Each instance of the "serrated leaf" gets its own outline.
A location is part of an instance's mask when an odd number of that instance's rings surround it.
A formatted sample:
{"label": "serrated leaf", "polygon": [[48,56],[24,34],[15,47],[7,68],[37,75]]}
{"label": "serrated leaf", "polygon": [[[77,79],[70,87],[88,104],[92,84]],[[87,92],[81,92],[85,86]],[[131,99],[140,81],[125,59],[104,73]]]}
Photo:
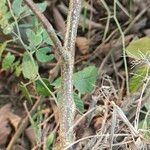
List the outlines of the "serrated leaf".
{"label": "serrated leaf", "polygon": [[36,62],[34,60],[32,61],[30,56],[26,53],[23,55],[22,70],[23,74],[25,78],[27,78],[31,80],[35,79],[37,76],[38,70],[38,66]]}
{"label": "serrated leaf", "polygon": [[47,44],[49,45],[53,45],[53,43],[51,39],[49,38],[48,34],[44,29],[43,31],[43,41]]}
{"label": "serrated leaf", "polygon": [[143,38],[136,40],[132,41],[128,46],[126,49],[126,52],[129,57],[139,60],[142,59],[150,58],[150,38],[148,37],[143,37]]}
{"label": "serrated leaf", "polygon": [[[97,75],[97,68],[94,66],[90,66],[86,68],[85,68],[82,70],[78,72],[74,73],[73,77],[74,83],[73,83],[76,89],[82,94],[84,94],[92,91],[96,81]],[[55,88],[60,88],[61,84],[61,77],[60,77],[56,79],[51,85],[55,86]]]}
{"label": "serrated leaf", "polygon": [[92,92],[93,89],[97,78],[97,68],[94,66],[90,66],[83,69],[83,70],[76,73],[75,73],[73,77],[74,83],[75,88],[82,94],[83,94],[87,93]]}
{"label": "serrated leaf", "polygon": [[15,16],[19,17],[21,14],[22,13],[26,10],[26,7],[24,6],[22,6],[22,0],[14,0],[12,4],[12,8],[15,15]]}
{"label": "serrated leaf", "polygon": [[52,132],[47,138],[46,143],[46,150],[50,150],[50,146],[53,144],[55,136]]}
{"label": "serrated leaf", "polygon": [[[23,15],[21,17],[23,18],[28,16],[32,16],[33,17],[32,15],[34,15],[32,11],[31,12],[31,8],[30,10],[26,5],[21,7],[23,8],[21,13],[19,14]],[[47,2],[44,2],[35,4],[37,6],[35,7],[39,7],[37,8],[42,12],[44,12],[45,11],[47,6]],[[18,0],[18,1],[19,1],[20,0]],[[17,13],[17,12],[16,11],[16,13]],[[18,14],[18,16],[19,16],[19,15]]]}
{"label": "serrated leaf", "polygon": [[44,63],[45,62],[51,61],[54,57],[54,55],[52,54],[50,54],[50,48],[48,47],[43,47],[45,48],[41,48],[36,51],[36,56],[37,60]]}
{"label": "serrated leaf", "polygon": [[24,97],[28,100],[30,100],[28,101],[32,103],[32,100],[28,90],[24,84],[22,83],[20,83],[19,86],[20,89],[23,97]]}
{"label": "serrated leaf", "polygon": [[49,89],[46,88],[40,80],[36,80],[35,83],[35,88],[38,94],[42,95],[43,96],[50,96],[50,94],[48,90],[48,89],[51,90],[52,89],[52,85],[51,87],[49,80],[44,78],[42,79],[45,84],[48,88]]}
{"label": "serrated leaf", "polygon": [[3,60],[2,63],[2,68],[5,70],[7,70],[11,68],[13,63],[15,59],[15,56],[10,53],[7,53],[7,54]]}
{"label": "serrated leaf", "polygon": [[85,112],[84,111],[84,106],[83,102],[75,92],[74,94],[74,100],[76,107],[77,110],[81,113]]}
{"label": "serrated leaf", "polygon": [[42,41],[42,37],[39,33],[38,36],[33,30],[29,29],[27,29],[26,33],[28,38],[28,42],[29,41],[31,46],[35,47],[39,45]]}

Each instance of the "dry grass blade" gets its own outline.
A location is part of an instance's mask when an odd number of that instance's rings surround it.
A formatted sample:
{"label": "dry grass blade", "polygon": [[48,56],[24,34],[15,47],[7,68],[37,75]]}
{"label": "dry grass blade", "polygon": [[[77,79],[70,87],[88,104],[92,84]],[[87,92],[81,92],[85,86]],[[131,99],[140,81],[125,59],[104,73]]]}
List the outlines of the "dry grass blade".
{"label": "dry grass blade", "polygon": [[121,108],[120,108],[113,102],[111,102],[113,106],[116,110],[117,113],[122,120],[128,127],[133,135],[136,137],[140,134],[139,133],[133,126],[127,118]]}

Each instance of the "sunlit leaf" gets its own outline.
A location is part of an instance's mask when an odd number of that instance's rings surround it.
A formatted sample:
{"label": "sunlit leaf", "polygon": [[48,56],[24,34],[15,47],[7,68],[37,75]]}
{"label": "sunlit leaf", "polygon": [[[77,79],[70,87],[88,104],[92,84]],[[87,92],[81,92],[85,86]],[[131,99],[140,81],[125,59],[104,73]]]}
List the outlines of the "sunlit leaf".
{"label": "sunlit leaf", "polygon": [[0,46],[0,60],[1,62],[1,58],[2,54],[6,47],[7,43],[5,42],[3,43],[1,43]]}
{"label": "sunlit leaf", "polygon": [[13,14],[14,12],[15,16],[19,17],[21,14],[22,13],[27,9],[25,6],[22,6],[22,0],[14,0],[12,4]]}
{"label": "sunlit leaf", "polygon": [[50,150],[50,146],[53,144],[55,136],[53,133],[50,133],[48,137],[47,136],[46,145],[46,150]]}
{"label": "sunlit leaf", "polygon": [[130,43],[126,49],[126,52],[129,57],[139,60],[140,59],[149,59],[150,57],[150,37],[145,37],[137,40],[135,40]]}
{"label": "sunlit leaf", "polygon": [[135,69],[137,70],[134,71],[134,75],[130,78],[129,84],[130,92],[133,93],[135,92],[143,85],[144,81],[145,78],[148,72],[148,68],[146,66],[142,66]]}

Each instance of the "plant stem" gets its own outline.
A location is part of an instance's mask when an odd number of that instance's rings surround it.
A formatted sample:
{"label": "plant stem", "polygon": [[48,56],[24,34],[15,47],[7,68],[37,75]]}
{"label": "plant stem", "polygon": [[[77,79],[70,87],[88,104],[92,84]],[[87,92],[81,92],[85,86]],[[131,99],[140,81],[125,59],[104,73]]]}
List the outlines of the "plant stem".
{"label": "plant stem", "polygon": [[46,18],[37,8],[34,3],[30,0],[24,0],[25,3],[29,6],[32,11],[38,18],[49,35],[54,44],[57,48],[58,52],[60,55],[62,59],[62,64],[61,68],[62,76],[62,99],[59,105],[60,109],[60,136],[61,144],[61,149],[68,145],[74,141],[73,134],[73,128],[71,131],[67,132],[69,128],[73,126],[75,111],[75,106],[73,98],[73,78],[74,58],[74,53],[75,42],[77,31],[79,20],[80,13],[81,9],[81,0],[70,0],[69,10],[68,15],[66,30],[66,33],[64,47],[62,47],[62,45],[55,32],[52,26]]}
{"label": "plant stem", "polygon": [[123,48],[122,46],[123,50],[123,58],[125,70],[126,78],[126,86],[127,92],[126,90],[128,96],[130,93],[129,88],[129,84],[128,69],[126,57],[125,46],[125,36],[123,32],[119,22],[117,18],[116,11],[117,13],[116,6],[116,0],[114,0],[114,16],[113,17],[115,21],[121,35],[122,42]]}
{"label": "plant stem", "polygon": [[55,46],[58,51],[58,52],[63,59],[66,60],[68,57],[68,53],[66,53],[66,52],[62,46],[62,45],[56,34],[55,30],[54,29],[50,23],[47,19],[38,9],[32,0],[24,0],[24,1],[36,16],[42,24],[45,29],[47,32],[50,38],[53,42]]}
{"label": "plant stem", "polygon": [[75,110],[75,106],[73,98],[73,70],[74,66],[75,42],[79,20],[81,8],[81,0],[70,0],[69,10],[68,14],[66,30],[65,40],[64,46],[65,50],[69,52],[70,56],[70,57],[67,62],[63,62],[61,67],[62,77],[62,98],[60,104],[60,131],[61,147],[63,147],[67,146],[73,142],[74,140],[73,129],[68,132],[68,128],[69,129],[73,126],[74,122]]}

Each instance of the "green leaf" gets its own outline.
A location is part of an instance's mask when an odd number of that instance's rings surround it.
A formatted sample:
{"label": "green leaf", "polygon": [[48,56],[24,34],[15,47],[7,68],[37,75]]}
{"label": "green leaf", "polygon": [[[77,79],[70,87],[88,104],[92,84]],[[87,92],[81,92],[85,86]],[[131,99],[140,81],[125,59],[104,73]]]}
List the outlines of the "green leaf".
{"label": "green leaf", "polygon": [[[33,14],[33,13],[30,9],[25,6],[22,6],[22,0],[14,0],[12,4],[12,8],[15,15],[16,16],[18,17],[22,14],[27,14],[24,16],[27,16]],[[45,11],[47,6],[47,2],[42,2],[44,3],[40,3],[36,4],[36,5],[41,12],[44,12]]]}
{"label": "green leaf", "polygon": [[35,88],[38,94],[42,95],[43,96],[50,96],[50,94],[48,90],[48,89],[51,90],[52,89],[52,85],[51,87],[49,80],[44,78],[42,79],[45,84],[48,88],[49,89],[46,88],[40,80],[36,80],[35,83]]}
{"label": "green leaf", "polygon": [[13,65],[15,72],[15,74],[18,78],[20,76],[22,69],[21,64],[20,66],[20,61],[18,61],[20,60],[16,61]]}
{"label": "green leaf", "polygon": [[41,3],[36,4],[36,5],[41,12],[44,12],[45,11],[47,6],[47,2],[46,1]]}
{"label": "green leaf", "polygon": [[145,106],[148,112],[150,109],[150,102],[146,102],[148,103],[145,103]]}
{"label": "green leaf", "polygon": [[43,31],[43,35],[42,33],[43,37],[43,40],[46,44],[51,45],[53,45],[53,43],[49,36],[48,37],[48,33],[44,30]]}
{"label": "green leaf", "polygon": [[78,94],[74,93],[74,100],[77,110],[81,113],[85,112],[84,111],[84,106],[83,101],[79,98]]}
{"label": "green leaf", "polygon": [[82,94],[83,94],[87,93],[92,92],[93,89],[96,82],[97,76],[97,68],[94,66],[90,66],[83,69],[83,70],[76,73],[75,73],[73,77],[74,83],[75,88]]}
{"label": "green leaf", "polygon": [[31,58],[27,53],[24,53],[23,58],[22,66],[22,70],[24,77],[29,79],[32,80],[36,78],[37,76],[38,71],[38,67],[37,63],[33,60]]}
{"label": "green leaf", "polygon": [[46,145],[46,150],[50,150],[50,146],[53,144],[55,136],[54,133],[50,133],[48,137],[47,136]]}
{"label": "green leaf", "polygon": [[28,90],[25,85],[26,84],[20,83],[19,86],[20,89],[23,97],[25,97],[28,101],[29,99],[29,103],[30,101],[32,105],[32,100]]}
{"label": "green leaf", "polygon": [[23,8],[22,4],[22,0],[14,0],[12,4],[12,8],[15,15],[15,16],[19,17],[26,9],[25,5]]}
{"label": "green leaf", "polygon": [[2,54],[5,49],[7,45],[7,42],[3,42],[5,43],[1,43],[0,46],[0,60],[1,62],[1,58]]}
{"label": "green leaf", "polygon": [[[90,66],[83,69],[84,70],[74,73],[73,77],[74,83],[73,83],[76,89],[82,94],[88,93],[92,91],[96,81],[97,75],[97,68],[94,66]],[[51,85],[55,86],[55,88],[60,88],[61,84],[61,77],[60,77],[56,79]]]}
{"label": "green leaf", "polygon": [[15,74],[18,78],[19,77],[22,71],[22,69],[21,65],[19,65],[15,67]]}
{"label": "green leaf", "polygon": [[61,86],[61,77],[57,78],[51,85],[52,85],[56,88],[60,88]]}
{"label": "green leaf", "polygon": [[46,62],[51,61],[54,57],[54,55],[53,54],[49,54],[51,49],[48,47],[43,47],[45,48],[41,48],[36,51],[36,57],[38,61],[42,62]]}
{"label": "green leaf", "polygon": [[150,39],[149,37],[145,37],[137,40],[135,40],[130,43],[126,49],[126,52],[129,57],[139,60],[142,59],[142,60],[145,59],[150,58]]}
{"label": "green leaf", "polygon": [[3,29],[3,33],[6,34],[6,35],[11,33],[13,29],[13,24],[10,24]]}
{"label": "green leaf", "polygon": [[29,41],[31,46],[35,47],[42,43],[42,35],[38,34],[36,34],[33,30],[29,29],[27,29],[26,33],[28,38],[28,42]]}
{"label": "green leaf", "polygon": [[4,58],[2,64],[2,68],[5,70],[7,70],[11,68],[14,61],[15,60],[15,56],[10,53],[7,53],[6,57]]}
{"label": "green leaf", "polygon": [[141,68],[138,67],[134,72],[134,75],[130,78],[129,85],[130,92],[133,93],[137,91],[143,84],[144,82],[143,81],[147,74],[148,70],[148,68],[144,66],[139,67]]}

